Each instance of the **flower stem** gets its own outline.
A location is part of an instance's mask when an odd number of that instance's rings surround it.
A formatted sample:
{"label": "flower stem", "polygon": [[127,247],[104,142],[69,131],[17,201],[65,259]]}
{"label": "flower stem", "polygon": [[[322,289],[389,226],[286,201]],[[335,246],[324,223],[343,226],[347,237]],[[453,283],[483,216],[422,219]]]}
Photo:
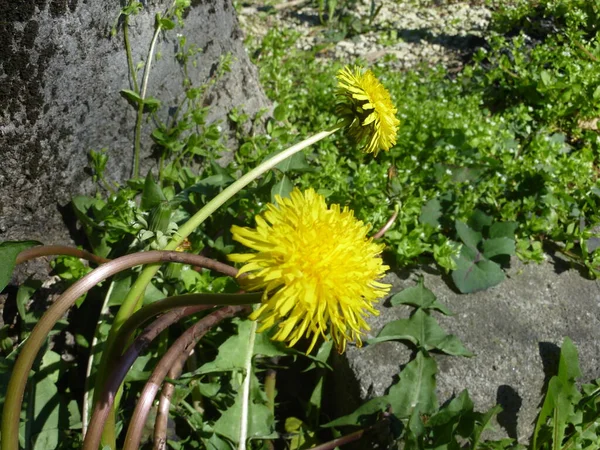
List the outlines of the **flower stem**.
{"label": "flower stem", "polygon": [[134,141],[134,155],[133,178],[138,178],[139,176],[140,155],[141,145],[141,131],[144,112],[145,100],[152,60],[159,34],[162,29],[161,23],[157,21],[154,34],[152,39],[144,69],[144,73],[139,95],[140,99],[136,119]]}
{"label": "flower stem", "polygon": [[124,15],[123,26],[123,33],[125,49],[127,57],[127,61],[134,92],[138,92],[139,88],[137,80],[137,76],[133,61],[130,42],[129,39],[129,15]]}
{"label": "flower stem", "polygon": [[[237,180],[226,188],[197,212],[184,224],[180,227],[164,250],[174,250],[200,225],[214,212],[245,187],[263,174],[294,154],[327,137],[339,130],[341,126],[337,126],[329,130],[318,133],[292,146],[264,162]],[[109,371],[109,363],[108,356],[116,342],[115,337],[121,327],[125,322],[141,305],[145,290],[158,270],[160,266],[155,264],[144,268],[132,286],[116,315],[108,337],[98,370],[95,389],[100,392],[105,381],[105,376]],[[107,435],[114,434],[114,423],[108,422],[105,428]],[[116,401],[113,408],[119,405]]]}
{"label": "flower stem", "polygon": [[135,408],[125,440],[123,450],[137,450],[140,446],[141,435],[150,409],[161,384],[172,366],[185,354],[189,355],[189,352],[209,329],[225,318],[233,317],[247,309],[247,306],[227,306],[215,312],[201,320],[183,333],[168,350],[158,363],[140,395],[140,398]]}
{"label": "flower stem", "polygon": [[128,348],[124,354],[118,358],[118,361],[108,378],[99,399],[95,404],[93,413],[88,432],[85,437],[83,450],[96,450],[99,446],[104,425],[109,417],[113,403],[116,399],[121,385],[128,371],[142,351],[163,331],[169,326],[187,316],[212,307],[210,304],[194,305],[190,298],[187,305],[172,309],[147,326],[143,331]]}
{"label": "flower stem", "polygon": [[[39,321],[24,344],[14,366],[6,391],[6,396],[2,414],[1,433],[2,439],[0,445],[1,450],[19,450],[19,421],[23,398],[29,374],[39,351],[44,344],[50,331],[77,299],[97,284],[117,273],[135,266],[160,262],[175,262],[201,266],[212,260],[201,256],[181,252],[167,251],[147,251],[124,256],[113,260],[100,266],[85,276],[65,291],[52,305]],[[221,264],[213,261],[212,265]]]}
{"label": "flower stem", "polygon": [[97,264],[101,264],[111,261],[109,259],[98,256],[84,250],[62,245],[43,245],[29,248],[19,253],[16,260],[17,265],[32,259],[44,256],[53,256],[62,255],[71,256],[91,261]]}

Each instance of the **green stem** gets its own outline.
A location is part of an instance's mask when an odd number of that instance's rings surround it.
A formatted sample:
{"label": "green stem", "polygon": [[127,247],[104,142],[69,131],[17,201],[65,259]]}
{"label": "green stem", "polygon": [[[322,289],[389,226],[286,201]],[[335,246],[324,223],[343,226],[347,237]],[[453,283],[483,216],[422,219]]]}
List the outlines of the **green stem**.
{"label": "green stem", "polygon": [[136,120],[134,142],[134,157],[133,178],[138,178],[139,176],[140,155],[141,143],[141,132],[144,110],[145,102],[144,102],[146,94],[151,65],[159,33],[163,29],[159,21],[156,25],[154,34],[151,43],[144,69],[144,73],[140,93],[140,98],[141,100],[138,108]]}
{"label": "green stem", "polygon": [[123,32],[125,49],[127,57],[128,67],[129,69],[134,91],[138,92],[139,88],[137,80],[137,77],[133,61],[130,42],[129,39],[128,27],[129,23],[129,16],[125,14],[123,25]]}
{"label": "green stem", "polygon": [[[298,152],[338,131],[341,127],[337,126],[329,130],[320,132],[292,146],[261,164],[234,182],[208,203],[186,222],[179,229],[164,250],[174,250],[200,225],[213,213],[247,185],[278,164]],[[116,342],[116,335],[125,322],[134,312],[140,308],[145,290],[160,267],[160,264],[153,264],[144,268],[134,283],[116,315],[115,319],[109,333],[99,367],[95,387],[95,392],[101,392],[106,376],[110,372],[108,355],[112,353],[112,349]],[[107,437],[115,434],[115,422],[108,420],[104,429]],[[119,401],[114,401],[113,410],[117,408]],[[114,441],[111,440],[112,444],[114,449]]]}

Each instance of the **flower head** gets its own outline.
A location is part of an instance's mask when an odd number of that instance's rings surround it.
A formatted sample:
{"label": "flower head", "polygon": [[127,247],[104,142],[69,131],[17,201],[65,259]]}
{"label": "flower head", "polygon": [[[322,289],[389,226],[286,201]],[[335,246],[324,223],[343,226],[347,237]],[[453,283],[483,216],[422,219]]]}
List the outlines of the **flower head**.
{"label": "flower head", "polygon": [[387,269],[379,256],[384,247],[366,237],[369,227],[355,218],[352,211],[334,204],[328,208],[323,197],[312,189],[302,192],[295,188],[288,198],[276,197],[277,205],[268,204],[266,213],[256,217],[256,229],[232,226],[233,238],[256,252],[230,255],[230,259],[244,264],[239,274],[248,273],[245,286],[250,290],[264,289],[261,306],[249,317],[262,322],[259,332],[279,324],[273,339],[287,342],[292,346],[303,336],[312,337],[309,353],[320,335],[325,336],[329,330],[338,349],[342,353],[348,341],[355,341],[360,347],[362,330],[369,330],[364,318],[366,313],[377,314],[373,306],[376,300],[388,292],[390,286],[379,282]]}
{"label": "flower head", "polygon": [[397,128],[400,122],[396,117],[397,110],[392,103],[389,93],[369,69],[364,74],[360,67],[355,67],[353,72],[350,68],[346,67],[338,72],[338,94],[340,100],[336,108],[337,113],[343,118],[350,122],[349,133],[357,142],[365,145],[364,151],[368,153],[374,152],[376,156],[380,149],[387,151],[396,143]]}

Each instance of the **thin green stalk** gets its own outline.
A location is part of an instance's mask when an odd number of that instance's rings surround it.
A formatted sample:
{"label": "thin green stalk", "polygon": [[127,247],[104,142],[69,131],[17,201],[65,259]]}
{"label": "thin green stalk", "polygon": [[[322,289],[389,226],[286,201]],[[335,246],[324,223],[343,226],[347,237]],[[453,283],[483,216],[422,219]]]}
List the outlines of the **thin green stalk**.
{"label": "thin green stalk", "polygon": [[134,142],[134,157],[133,178],[138,178],[139,176],[140,153],[141,147],[141,133],[144,110],[145,102],[144,104],[150,72],[152,60],[159,34],[162,29],[161,23],[159,21],[156,25],[154,34],[151,43],[144,69],[144,73],[141,87],[139,95],[141,100],[138,109],[136,120]]}
{"label": "thin green stalk", "polygon": [[[215,211],[246,186],[276,165],[300,151],[338,131],[341,127],[337,126],[329,130],[320,132],[292,146],[261,164],[234,182],[209,202],[185,223],[179,229],[164,250],[174,250],[200,225]],[[107,339],[105,349],[98,370],[98,375],[96,379],[95,392],[100,392],[105,382],[106,374],[110,373],[108,355],[115,344],[116,335],[125,322],[134,312],[140,308],[145,290],[160,267],[160,264],[153,264],[144,268],[134,283],[116,315]],[[115,434],[115,422],[110,420],[106,422],[105,431],[107,437]],[[113,412],[119,404],[117,399],[113,406]]]}
{"label": "thin green stalk", "polygon": [[128,29],[129,29],[129,16],[125,14],[123,24],[123,32],[125,49],[127,57],[128,66],[130,74],[132,80],[133,88],[134,92],[138,92],[139,86],[137,80],[137,76],[134,65],[132,55]]}

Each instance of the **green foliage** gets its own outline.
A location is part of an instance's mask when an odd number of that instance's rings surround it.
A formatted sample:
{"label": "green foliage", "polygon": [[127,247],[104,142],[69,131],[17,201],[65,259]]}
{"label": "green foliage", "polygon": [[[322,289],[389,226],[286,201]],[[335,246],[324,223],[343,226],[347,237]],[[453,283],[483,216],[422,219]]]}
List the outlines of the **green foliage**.
{"label": "green foliage", "polygon": [[[492,26],[495,33],[458,76],[438,67],[400,73],[391,71],[386,60],[371,68],[391,93],[401,121],[397,145],[376,159],[361,153],[342,132],[285,161],[230,200],[184,241],[187,249],[222,261],[237,248],[229,232],[231,225],[249,225],[267,202],[287,196],[294,187],[314,187],[331,202],[348,206],[376,231],[397,211],[393,227],[382,237],[391,264],[397,267],[432,261],[448,273],[461,293],[482,290],[501,282],[512,255],[540,263],[547,248],[559,251],[597,277],[600,273],[600,250],[589,251],[588,239],[598,236],[600,193],[598,183],[600,71],[599,6],[586,0],[544,0],[497,8]],[[324,342],[313,357],[271,342],[268,333],[254,334],[255,324],[245,319],[228,320],[209,332],[196,348],[185,373],[175,384],[171,410],[177,439],[168,441],[172,448],[233,449],[245,434],[254,448],[267,448],[266,439],[285,439],[290,448],[304,449],[338,435],[338,427],[389,423],[392,435],[402,441],[405,449],[520,449],[514,440],[486,441],[485,432],[501,409],[497,406],[484,413],[476,412],[466,390],[441,406],[435,394],[437,366],[434,355],[472,356],[455,335],[449,335],[439,326],[435,315],[451,313],[421,282],[391,298],[392,307],[412,307],[411,316],[388,323],[368,345],[389,341],[406,342],[415,352],[384,396],[370,400],[349,415],[331,421],[324,412],[331,342]],[[107,182],[104,172],[109,158],[104,150],[89,152],[93,179],[103,187],[94,196],[76,196],[71,203],[91,251],[107,258],[163,246],[182,223],[246,171],[312,133],[335,124],[335,76],[342,63],[321,64],[317,56],[320,46],[307,52],[296,49],[296,32],[272,28],[263,39],[248,41],[265,90],[275,105],[272,116],[262,120],[265,133],[247,133],[250,118],[236,109],[227,116],[239,145],[229,163],[217,162],[227,149],[220,124],[208,122],[207,94],[231,67],[232,55],[223,55],[213,77],[198,87],[187,73],[202,50],[178,35],[178,58],[185,76],[182,101],[165,123],[158,116],[161,100],[142,94],[136,78],[144,63],[134,66],[126,40],[132,85],[120,93],[135,110],[152,118],[158,177],[134,178],[121,187]],[[598,448],[599,381],[577,389],[575,379],[579,374],[576,350],[567,338],[563,344],[557,377],[551,378],[532,439],[531,449]],[[63,390],[81,375],[75,364],[67,365],[51,350],[34,369],[21,441],[36,449],[77,447],[82,414],[72,392]],[[229,278],[171,263],[161,270],[145,292],[144,303],[184,292],[235,292],[239,287]],[[370,30],[381,6],[372,0],[368,18],[352,14],[353,1],[317,1],[321,20],[327,27],[323,45]],[[203,315],[198,313],[162,335],[134,365],[125,383],[124,404],[136,402],[140,386],[172,340]],[[133,269],[97,289],[104,304],[94,336],[104,342],[116,309],[130,288],[137,271]],[[28,279],[15,295],[23,340],[40,317],[28,304],[42,283]],[[9,283],[18,252],[39,243],[35,241],[0,243],[0,290]],[[266,392],[267,370],[282,371],[301,372],[301,392]],[[54,272],[69,284],[83,277],[90,269],[77,258],[58,257],[53,263]],[[156,16],[155,32],[168,32],[179,26],[189,0],[178,0],[165,13]],[[14,363],[13,337],[5,326],[1,331],[0,381],[4,385]],[[102,352],[89,335],[76,334],[76,345],[90,352],[90,361],[97,361]],[[143,3],[129,2],[121,11],[113,32],[143,9]]]}
{"label": "green foliage", "polygon": [[40,245],[41,242],[29,240],[27,241],[8,241],[0,243],[0,259],[3,263],[0,267],[0,293],[7,286],[10,281],[16,262],[17,257],[20,252],[35,245]]}
{"label": "green foliage", "polygon": [[[493,418],[503,410],[498,404],[485,413],[476,412],[467,390],[463,391],[440,407],[436,395],[436,383],[437,365],[434,358],[426,350],[427,338],[411,339],[397,334],[396,339],[412,342],[418,349],[412,360],[402,368],[397,379],[389,388],[386,395],[370,399],[350,414],[323,425],[323,427],[366,426],[377,421],[388,421],[390,428],[389,433],[399,439],[405,449],[433,450],[442,448],[451,449],[464,448],[466,442],[469,449],[501,449],[524,450],[524,446],[515,443],[513,439],[486,440],[484,431],[492,428]],[[600,380],[577,389],[576,380],[580,375],[577,351],[569,338],[565,338],[560,355],[558,373],[550,380],[531,440],[530,450],[573,449],[577,448],[594,449],[600,444],[598,418],[600,414]],[[403,290],[392,298],[392,304],[418,306],[417,311],[446,309],[425,286],[421,280],[417,286]],[[401,421],[400,433],[395,432],[394,420]],[[384,326],[379,336],[386,335],[385,329],[396,322]],[[372,344],[382,341],[377,338],[368,342]]]}

